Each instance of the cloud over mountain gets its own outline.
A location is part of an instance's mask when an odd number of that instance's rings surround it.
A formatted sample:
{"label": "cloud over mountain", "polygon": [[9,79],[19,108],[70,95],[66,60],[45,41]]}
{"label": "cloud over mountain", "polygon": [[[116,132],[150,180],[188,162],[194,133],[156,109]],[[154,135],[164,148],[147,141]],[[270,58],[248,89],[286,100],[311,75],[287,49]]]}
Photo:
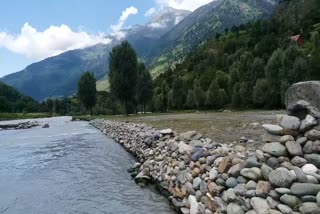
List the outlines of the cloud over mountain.
{"label": "cloud over mountain", "polygon": [[156,2],[162,6],[167,7],[171,7],[177,9],[182,9],[186,10],[193,11],[201,6],[202,6],[209,3],[210,2],[214,1],[212,0],[155,0]]}
{"label": "cloud over mountain", "polygon": [[125,37],[125,33],[122,31],[123,26],[130,15],[136,15],[138,12],[137,8],[136,8],[132,6],[130,7],[125,9],[122,13],[121,17],[119,19],[118,23],[116,25],[112,25],[111,27],[112,31],[111,35],[117,37],[119,39],[121,39]]}
{"label": "cloud over mountain", "polygon": [[34,60],[40,60],[48,57],[57,55],[66,51],[76,49],[88,47],[94,45],[98,43],[102,43],[106,44],[110,42],[110,39],[105,38],[105,35],[102,33],[98,35],[93,35],[86,32],[82,30],[76,32],[71,30],[67,25],[51,26],[43,31],[39,31],[28,23],[25,23],[21,29],[20,33],[18,35],[14,35],[7,32],[0,32],[0,46],[5,48],[12,52],[20,54],[25,56]]}

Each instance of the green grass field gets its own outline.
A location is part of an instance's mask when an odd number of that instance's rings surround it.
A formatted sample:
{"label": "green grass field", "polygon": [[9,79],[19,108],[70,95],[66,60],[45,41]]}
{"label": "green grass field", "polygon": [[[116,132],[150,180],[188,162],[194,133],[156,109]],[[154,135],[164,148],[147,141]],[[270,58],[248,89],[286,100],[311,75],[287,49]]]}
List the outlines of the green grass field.
{"label": "green grass field", "polygon": [[12,120],[27,119],[42,118],[51,117],[52,115],[48,113],[25,113],[27,114],[21,113],[0,113],[0,121]]}

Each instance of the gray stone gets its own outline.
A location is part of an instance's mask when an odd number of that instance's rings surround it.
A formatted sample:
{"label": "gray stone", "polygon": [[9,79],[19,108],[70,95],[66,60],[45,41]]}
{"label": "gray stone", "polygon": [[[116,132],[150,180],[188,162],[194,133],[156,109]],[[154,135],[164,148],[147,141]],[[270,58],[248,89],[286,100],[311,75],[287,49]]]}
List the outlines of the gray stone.
{"label": "gray stone", "polygon": [[261,172],[263,177],[264,177],[264,179],[268,181],[269,179],[269,175],[273,170],[273,169],[265,164],[263,164],[261,168]]}
{"label": "gray stone", "polygon": [[255,197],[251,199],[251,203],[250,203],[253,208],[257,214],[263,214],[267,213],[270,208],[270,207],[266,199],[264,199],[257,197]]}
{"label": "gray stone", "polygon": [[261,163],[259,163],[255,157],[249,157],[245,162],[245,168],[249,168],[256,167],[260,168],[261,167]]}
{"label": "gray stone", "polygon": [[319,214],[319,205],[318,207],[317,203],[307,202],[305,203],[303,203],[299,210],[302,214]]}
{"label": "gray stone", "polygon": [[309,195],[316,196],[320,190],[320,186],[319,184],[303,183],[294,183],[291,187],[291,193],[296,196],[301,197],[307,195]]}
{"label": "gray stone", "polygon": [[285,102],[287,110],[289,113],[291,115],[299,117],[300,119],[304,119],[308,113],[314,117],[319,118],[320,116],[320,111],[319,113],[320,105],[320,82],[318,81],[309,81],[307,82],[303,82],[297,83],[293,85],[287,90],[286,95]]}
{"label": "gray stone", "polygon": [[231,177],[229,178],[228,178],[226,182],[226,186],[229,188],[235,188],[233,187],[237,186],[238,182],[236,178],[232,177]]}
{"label": "gray stone", "polygon": [[320,153],[320,140],[317,140],[313,142],[313,146],[312,149],[314,153]]}
{"label": "gray stone", "polygon": [[278,168],[280,165],[277,159],[277,158],[274,157],[270,157],[267,162],[267,165],[274,169]]}
{"label": "gray stone", "polygon": [[190,205],[190,214],[197,214],[199,213],[198,210],[199,205],[195,196],[191,195],[189,195],[188,200],[188,201]]}
{"label": "gray stone", "polygon": [[301,124],[299,130],[300,132],[304,132],[308,130],[313,128],[313,127],[318,125],[318,120],[310,115],[307,115],[305,119],[301,121]]}
{"label": "gray stone", "polygon": [[317,202],[317,198],[314,196],[305,196],[301,197],[301,200],[303,203],[308,202]]}
{"label": "gray stone", "polygon": [[257,185],[256,190],[256,195],[259,197],[266,198],[271,189],[271,185],[268,181],[264,181],[260,180]]}
{"label": "gray stone", "polygon": [[260,180],[262,176],[261,174],[261,170],[258,168],[254,167],[252,168],[245,168],[241,170],[240,174],[245,177],[255,181]]}
{"label": "gray stone", "polygon": [[246,184],[246,188],[249,190],[255,190],[257,186],[257,183],[255,181],[251,180]]}
{"label": "gray stone", "polygon": [[179,143],[179,147],[178,149],[179,153],[183,155],[186,154],[190,154],[192,150],[192,147],[189,145],[183,142],[181,142]]}
{"label": "gray stone", "polygon": [[278,157],[282,156],[286,156],[287,155],[287,151],[285,145],[284,147],[281,143],[275,142],[273,143],[269,143],[265,144],[262,148],[262,152],[263,151],[271,155]]}
{"label": "gray stone", "polygon": [[189,182],[188,181],[185,185],[185,188],[189,194],[194,195],[195,193],[195,191],[192,184]]}
{"label": "gray stone", "polygon": [[218,171],[214,168],[212,168],[209,173],[209,178],[212,180],[216,180],[218,176]]}
{"label": "gray stone", "polygon": [[300,167],[304,166],[307,162],[307,160],[301,157],[297,156],[295,156],[291,161],[292,164],[296,166]]}
{"label": "gray stone", "polygon": [[203,180],[202,180],[200,184],[200,190],[202,194],[206,194],[208,190],[208,186],[206,182]]}
{"label": "gray stone", "polygon": [[303,145],[309,140],[305,137],[301,137],[297,139],[296,142],[300,144],[301,145]]}
{"label": "gray stone", "polygon": [[218,156],[208,156],[206,159],[206,165],[211,166],[214,162],[217,157]]}
{"label": "gray stone", "polygon": [[313,152],[313,141],[306,141],[308,142],[304,145],[303,150],[303,152],[306,154],[312,154]]}
{"label": "gray stone", "polygon": [[177,181],[181,183],[182,184],[184,184],[188,181],[192,179],[192,175],[185,170],[184,171],[180,171],[177,175]]}
{"label": "gray stone", "polygon": [[308,139],[315,141],[316,140],[320,140],[320,129],[319,131],[320,127],[318,126],[313,129],[306,132],[305,135]]}
{"label": "gray stone", "polygon": [[297,178],[297,181],[301,183],[307,183],[309,182],[307,177],[303,171],[301,171],[303,170],[297,167],[295,167],[294,170],[295,174]]}
{"label": "gray stone", "polygon": [[283,134],[282,133],[283,129],[281,126],[268,124],[265,124],[261,126],[270,134],[279,135]]}
{"label": "gray stone", "polygon": [[217,211],[222,212],[220,213],[225,213],[227,208],[227,204],[219,197],[214,197],[214,201],[217,206]]}
{"label": "gray stone", "polygon": [[240,171],[244,168],[244,164],[240,163],[239,164],[233,165],[228,171],[228,173],[230,176],[237,177],[240,175]]}
{"label": "gray stone", "polygon": [[238,176],[237,179],[238,183],[242,184],[247,183],[248,179],[246,179],[246,178],[242,176]]}
{"label": "gray stone", "polygon": [[294,141],[287,141],[285,145],[287,149],[291,156],[303,156],[303,153],[301,145],[297,143]]}
{"label": "gray stone", "polygon": [[304,157],[308,162],[313,164],[318,168],[320,168],[320,155],[318,154],[306,154]]}
{"label": "gray stone", "polygon": [[285,143],[289,141],[295,141],[294,137],[293,137],[290,135],[285,135],[281,137],[279,142],[284,144]]}
{"label": "gray stone", "polygon": [[272,209],[276,209],[279,203],[279,202],[275,200],[271,197],[268,196],[267,199],[268,203]]}
{"label": "gray stone", "polygon": [[206,150],[202,148],[196,147],[195,146],[191,152],[191,160],[195,162],[199,160],[200,158],[204,156],[204,153]]}
{"label": "gray stone", "polygon": [[193,187],[195,190],[199,190],[201,181],[202,181],[200,177],[196,177],[193,181]]}
{"label": "gray stone", "polygon": [[264,142],[279,142],[281,137],[282,136],[279,136],[267,133],[265,133],[261,136],[261,140]]}
{"label": "gray stone", "polygon": [[291,190],[287,188],[276,188],[275,191],[280,194],[282,195],[285,194],[291,194]]}
{"label": "gray stone", "polygon": [[281,115],[281,117],[279,119],[279,124],[282,128],[287,129],[298,130],[300,126],[301,123],[299,118],[292,116],[285,115]]}
{"label": "gray stone", "polygon": [[271,190],[269,194],[269,196],[273,198],[273,199],[278,201],[280,198],[280,194],[275,191],[276,190]]}
{"label": "gray stone", "polygon": [[277,206],[278,208],[281,212],[281,213],[286,214],[293,214],[293,210],[288,206],[283,204],[280,204]]}
{"label": "gray stone", "polygon": [[269,180],[273,185],[281,187],[290,187],[290,186],[294,181],[297,178],[292,173],[285,168],[279,168],[271,172],[269,176]]}
{"label": "gray stone", "polygon": [[292,209],[299,208],[302,203],[300,199],[298,197],[291,195],[286,194],[280,197],[280,201],[285,204],[292,208]]}
{"label": "gray stone", "polygon": [[241,206],[235,203],[230,203],[227,207],[227,214],[243,214],[245,213]]}
{"label": "gray stone", "polygon": [[222,198],[225,202],[229,203],[227,202],[232,202],[236,200],[236,195],[233,189],[231,188],[227,190],[222,193]]}
{"label": "gray stone", "polygon": [[190,141],[194,138],[193,137],[197,135],[198,133],[195,131],[187,131],[189,132],[182,133],[180,134],[179,139],[181,141],[186,141],[184,142]]}
{"label": "gray stone", "polygon": [[318,170],[316,166],[312,164],[307,164],[305,165],[301,168],[304,173],[308,174],[312,173],[310,174],[314,173],[317,173]]}

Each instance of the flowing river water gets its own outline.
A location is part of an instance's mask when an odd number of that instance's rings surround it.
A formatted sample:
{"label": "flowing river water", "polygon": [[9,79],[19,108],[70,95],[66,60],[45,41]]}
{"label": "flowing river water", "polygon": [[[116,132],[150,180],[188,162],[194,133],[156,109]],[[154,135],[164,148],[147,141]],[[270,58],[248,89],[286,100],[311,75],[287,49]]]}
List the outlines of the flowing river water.
{"label": "flowing river water", "polygon": [[51,128],[45,129],[38,127],[26,130],[16,130],[0,131],[0,213],[37,213],[41,214],[74,213],[147,214],[155,213],[160,214],[174,213],[168,204],[167,200],[150,188],[141,188],[136,185],[126,170],[134,164],[134,158],[125,151],[121,146],[105,136],[86,122],[72,122],[70,117],[39,119],[41,124],[49,123]]}

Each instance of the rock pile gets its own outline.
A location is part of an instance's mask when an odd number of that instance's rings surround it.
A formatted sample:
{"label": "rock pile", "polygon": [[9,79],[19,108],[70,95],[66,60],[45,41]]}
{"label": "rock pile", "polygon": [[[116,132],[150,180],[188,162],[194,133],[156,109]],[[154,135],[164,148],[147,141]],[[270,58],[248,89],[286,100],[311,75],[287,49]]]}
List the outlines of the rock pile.
{"label": "rock pile", "polygon": [[14,130],[25,129],[29,129],[40,125],[35,121],[28,121],[26,122],[16,123],[0,124],[0,131],[3,130]]}
{"label": "rock pile", "polygon": [[[137,182],[155,181],[164,190],[169,191],[170,199],[177,211],[181,213],[200,214],[225,213],[230,214],[293,214],[297,213],[308,214],[320,214],[320,127],[319,118],[309,114],[302,115],[300,111],[291,111],[289,115],[276,115],[277,124],[266,124],[262,126],[268,133],[261,138],[265,143],[255,151],[246,150],[243,146],[218,144],[194,131],[191,131],[177,135],[170,129],[164,130],[158,130],[146,125],[115,122],[103,120],[95,120],[91,123],[104,133],[121,144],[130,152],[136,156],[140,163],[133,166],[138,170],[134,175]],[[317,112],[318,108],[312,107],[312,112]],[[307,112],[304,108],[300,106],[300,110]],[[309,105],[304,107],[310,109]]]}

